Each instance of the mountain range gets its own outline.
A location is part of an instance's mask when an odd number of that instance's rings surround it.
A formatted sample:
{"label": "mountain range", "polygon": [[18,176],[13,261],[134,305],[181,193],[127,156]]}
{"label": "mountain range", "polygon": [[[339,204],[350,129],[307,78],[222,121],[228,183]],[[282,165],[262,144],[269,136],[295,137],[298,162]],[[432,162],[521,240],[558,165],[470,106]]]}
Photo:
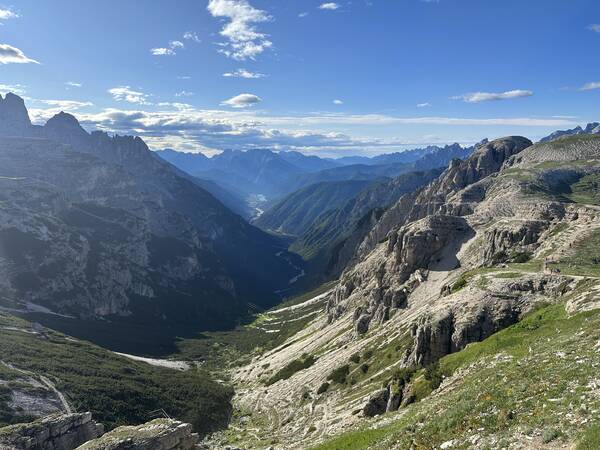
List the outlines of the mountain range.
{"label": "mountain range", "polygon": [[155,152],[161,157],[194,177],[215,182],[222,188],[244,200],[258,196],[264,198],[262,209],[272,206],[277,200],[297,190],[320,182],[352,180],[371,181],[383,177],[393,177],[410,170],[419,170],[443,166],[446,154],[453,154],[453,157],[463,157],[469,152],[457,144],[451,146],[439,147],[431,146],[426,148],[368,158],[364,157],[347,157],[336,159],[320,158],[316,156],[308,156],[298,152],[288,151],[275,152],[263,149],[255,149],[246,151],[226,150],[210,158],[200,153],[184,153],[171,150],[164,150]]}
{"label": "mountain range", "polygon": [[[187,175],[151,152],[141,139],[127,136],[110,136],[102,132],[87,133],[72,115],[59,113],[42,126],[31,125],[23,99],[8,93],[0,102],[1,203],[5,212],[0,219],[0,236],[3,300],[11,308],[29,312],[52,311],[42,317],[56,321],[60,318],[73,333],[68,317],[93,320],[96,326],[121,323],[133,330],[151,330],[150,323],[156,323],[163,332],[182,333],[186,330],[214,329],[232,325],[251,309],[270,307],[281,297],[274,292],[289,288],[289,281],[300,272],[301,260],[288,253],[283,242],[249,224],[204,189],[205,183]],[[109,345],[114,343],[110,332],[98,332],[97,340]],[[121,348],[136,346],[133,342],[118,342]],[[83,337],[92,339],[86,333],[95,327],[82,328]]]}

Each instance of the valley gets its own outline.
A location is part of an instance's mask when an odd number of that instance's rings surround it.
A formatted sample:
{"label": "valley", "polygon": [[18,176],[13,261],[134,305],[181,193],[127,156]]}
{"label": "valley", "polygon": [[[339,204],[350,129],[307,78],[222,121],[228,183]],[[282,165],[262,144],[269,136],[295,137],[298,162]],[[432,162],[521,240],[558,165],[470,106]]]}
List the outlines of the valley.
{"label": "valley", "polygon": [[[139,425],[160,416],[167,436],[178,426],[173,418],[189,423],[198,437],[182,436],[183,441],[200,440],[205,448],[354,448],[592,448],[598,441],[598,346],[600,206],[598,185],[600,139],[592,134],[575,133],[535,144],[524,137],[507,137],[464,148],[458,146],[423,150],[396,175],[379,178],[381,166],[375,163],[377,178],[355,178],[353,165],[348,179],[311,183],[274,202],[252,225],[231,211],[192,177],[158,158],[137,140],[86,133],[72,117],[59,115],[42,128],[24,121],[18,137],[5,130],[0,147],[3,216],[0,230],[4,291],[0,306],[0,383],[1,425],[45,423],[43,417],[88,412],[109,431],[127,425]],[[91,182],[74,186],[57,175],[66,168]],[[23,102],[9,97],[10,107],[22,111]],[[143,427],[124,430],[136,439]],[[24,154],[40,164],[24,164]]]}

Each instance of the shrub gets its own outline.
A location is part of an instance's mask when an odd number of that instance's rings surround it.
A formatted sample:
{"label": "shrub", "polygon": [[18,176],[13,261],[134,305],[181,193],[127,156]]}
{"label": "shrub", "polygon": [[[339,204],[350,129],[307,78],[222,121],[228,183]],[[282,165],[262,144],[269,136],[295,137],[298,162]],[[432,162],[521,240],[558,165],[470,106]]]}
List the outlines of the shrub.
{"label": "shrub", "polygon": [[510,257],[510,261],[514,263],[525,263],[529,261],[533,255],[529,252],[513,252]]}
{"label": "shrub", "polygon": [[397,382],[401,386],[402,386],[409,382],[416,370],[416,369],[412,367],[397,369],[393,372],[392,380]]}
{"label": "shrub", "polygon": [[330,385],[329,384],[328,382],[324,382],[324,384],[323,382],[319,388],[318,387],[317,394],[319,394],[319,395],[324,393],[328,390]]}
{"label": "shrub", "polygon": [[349,373],[349,367],[347,364],[336,369],[331,372],[327,379],[339,384],[344,384]]}
{"label": "shrub", "polygon": [[358,364],[360,361],[360,355],[359,353],[355,353],[350,357],[350,361],[356,364]]}
{"label": "shrub", "polygon": [[467,284],[467,280],[463,277],[461,277],[452,285],[451,289],[451,293],[454,293],[459,291],[464,288]]}
{"label": "shrub", "polygon": [[441,372],[439,362],[435,361],[437,362],[431,364],[426,367],[424,375],[426,379],[430,382],[431,387],[434,391],[438,387],[439,387],[443,380],[443,376]]}
{"label": "shrub", "polygon": [[363,374],[365,374],[367,373],[369,369],[369,365],[365,363],[364,363],[360,366],[360,370],[361,370]]}
{"label": "shrub", "polygon": [[281,380],[288,379],[294,374],[311,366],[316,362],[316,358],[312,355],[302,355],[302,357],[291,362],[276,373],[269,379],[264,383],[268,386],[273,384]]}
{"label": "shrub", "polygon": [[363,355],[363,358],[367,360],[371,358],[373,355],[373,350],[369,349],[365,351]]}
{"label": "shrub", "polygon": [[505,251],[501,251],[496,253],[492,256],[491,261],[492,265],[495,265],[503,263],[507,261],[508,257],[508,256]]}
{"label": "shrub", "polygon": [[558,431],[554,429],[547,429],[543,431],[542,436],[542,442],[546,444],[554,440],[560,436],[558,435],[560,435]]}

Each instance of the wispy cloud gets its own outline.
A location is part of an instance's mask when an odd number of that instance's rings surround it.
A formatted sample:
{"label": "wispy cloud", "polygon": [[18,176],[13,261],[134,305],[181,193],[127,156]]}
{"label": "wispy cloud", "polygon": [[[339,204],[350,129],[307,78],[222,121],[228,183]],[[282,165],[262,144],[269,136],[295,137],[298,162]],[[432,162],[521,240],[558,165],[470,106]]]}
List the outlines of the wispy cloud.
{"label": "wispy cloud", "polygon": [[298,14],[299,19],[300,18],[304,18],[308,16],[310,14],[307,12],[302,12]]}
{"label": "wispy cloud", "polygon": [[65,83],[65,87],[66,85],[67,89],[72,88],[80,88],[83,86],[82,83],[80,83],[72,81],[68,81]]}
{"label": "wispy cloud", "polygon": [[332,2],[326,2],[328,3],[324,3],[320,4],[318,8],[322,10],[336,10],[340,8],[340,6],[338,3]]}
{"label": "wispy cloud", "polygon": [[191,78],[191,76],[183,75],[177,76],[177,79],[180,80],[190,80]]}
{"label": "wispy cloud", "polygon": [[220,31],[220,35],[227,39],[227,42],[220,43],[220,47],[219,52],[233,59],[242,61],[255,58],[273,45],[266,34],[257,30],[256,24],[266,22],[271,20],[271,16],[266,12],[255,8],[246,0],[209,0],[207,8],[209,12],[213,17],[226,19],[226,23]]}
{"label": "wispy cloud", "polygon": [[112,96],[115,101],[122,101],[135,104],[146,105],[150,104],[148,101],[148,95],[131,89],[129,86],[121,86],[119,87],[115,87],[108,90],[108,93],[112,95]]}
{"label": "wispy cloud", "polygon": [[48,105],[53,106],[60,108],[64,110],[72,110],[79,109],[84,107],[93,106],[93,103],[86,101],[61,100],[60,100],[40,100],[40,102]]}
{"label": "wispy cloud", "polygon": [[591,82],[584,85],[584,86],[579,89],[582,91],[587,91],[596,90],[600,89],[600,82]]}
{"label": "wispy cloud", "polygon": [[342,100],[338,99],[334,99],[333,102],[333,104],[338,105],[342,105],[344,102]]}
{"label": "wispy cloud", "polygon": [[25,94],[26,90],[25,91],[26,86],[19,84],[0,84],[0,94],[5,94],[9,92],[13,92],[12,93],[21,95]]}
{"label": "wispy cloud", "polygon": [[17,48],[7,44],[0,44],[0,64],[28,64],[26,63],[40,64],[39,62],[26,56],[21,50]]}
{"label": "wispy cloud", "polygon": [[198,36],[196,32],[188,31],[184,33],[183,38],[183,39],[188,40],[199,43],[201,42],[201,40]]}
{"label": "wispy cloud", "polygon": [[589,31],[590,30],[597,33],[600,33],[600,24],[593,24],[588,27]]}
{"label": "wispy cloud", "polygon": [[267,75],[260,73],[251,72],[245,69],[240,68],[232,72],[229,72],[223,73],[223,77],[231,77],[238,78],[255,79],[263,78]]}
{"label": "wispy cloud", "polygon": [[244,108],[249,107],[261,102],[262,100],[261,98],[253,94],[243,93],[222,102],[222,105],[229,106],[235,108]]}
{"label": "wispy cloud", "polygon": [[451,97],[451,99],[456,100],[461,100],[468,103],[478,103],[490,101],[496,101],[514,99],[518,98],[529,97],[533,95],[533,92],[528,90],[513,90],[499,93],[482,92],[478,92],[470,93],[458,96]]}
{"label": "wispy cloud", "polygon": [[186,97],[193,96],[196,94],[193,92],[183,90],[181,91],[176,93],[175,96],[176,97]]}
{"label": "wispy cloud", "polygon": [[419,108],[424,108],[429,107],[432,105],[428,102],[423,102],[425,103],[420,103],[416,105],[418,109]]}

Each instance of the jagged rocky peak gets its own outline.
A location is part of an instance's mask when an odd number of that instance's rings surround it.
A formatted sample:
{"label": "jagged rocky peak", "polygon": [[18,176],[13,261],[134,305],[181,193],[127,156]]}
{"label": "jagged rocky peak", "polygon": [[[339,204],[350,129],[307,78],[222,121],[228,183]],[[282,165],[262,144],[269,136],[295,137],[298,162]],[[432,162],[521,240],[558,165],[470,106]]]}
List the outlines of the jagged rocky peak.
{"label": "jagged rocky peak", "polygon": [[578,126],[572,129],[564,130],[560,130],[556,131],[545,137],[540,140],[541,143],[550,142],[566,136],[572,136],[586,134],[600,134],[600,122],[593,122],[588,124],[585,128]]}
{"label": "jagged rocky peak", "polygon": [[31,122],[23,99],[17,95],[8,92],[3,99],[0,94],[0,132],[5,135],[22,136],[31,126]]}
{"label": "jagged rocky peak", "polygon": [[529,139],[518,136],[512,136],[495,140],[479,146],[471,156],[457,167],[458,170],[463,169],[463,183],[470,184],[498,171],[506,160],[510,157],[520,152],[533,144]]}

